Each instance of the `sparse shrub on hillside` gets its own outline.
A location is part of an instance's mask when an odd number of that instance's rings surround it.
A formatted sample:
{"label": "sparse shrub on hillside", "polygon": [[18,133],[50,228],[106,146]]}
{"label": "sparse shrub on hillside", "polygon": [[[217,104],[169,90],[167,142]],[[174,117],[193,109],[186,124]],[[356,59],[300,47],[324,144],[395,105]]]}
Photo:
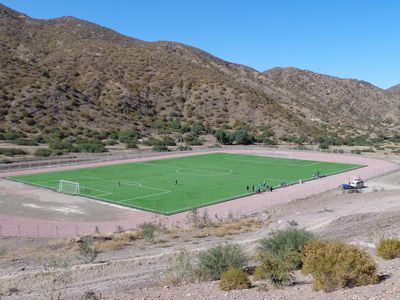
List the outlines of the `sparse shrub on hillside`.
{"label": "sparse shrub on hillside", "polygon": [[153,151],[160,152],[165,152],[169,151],[169,148],[167,146],[161,145],[156,145],[158,146],[153,146],[152,149]]}
{"label": "sparse shrub on hillside", "polygon": [[180,151],[189,151],[193,149],[189,146],[187,145],[186,145],[181,145],[177,147],[177,150]]}
{"label": "sparse shrub on hillside", "polygon": [[162,145],[167,146],[176,146],[176,144],[173,138],[172,138],[168,136],[164,136],[162,140]]}
{"label": "sparse shrub on hillside", "polygon": [[203,280],[217,280],[221,278],[222,273],[226,271],[232,267],[238,268],[242,268],[246,265],[248,261],[248,257],[244,252],[241,246],[233,244],[220,244],[202,252],[198,256],[199,260],[199,264],[198,266],[200,275]]}
{"label": "sparse shrub on hillside", "polygon": [[325,150],[329,149],[329,144],[325,143],[320,143],[319,145],[319,149]]}
{"label": "sparse shrub on hillside", "polygon": [[238,289],[246,289],[250,288],[251,284],[247,274],[243,271],[237,268],[230,268],[221,275],[221,279],[219,283],[219,286],[222,290],[227,291]]}
{"label": "sparse shrub on hillside", "polygon": [[389,259],[400,258],[400,239],[381,239],[377,247],[377,255],[385,259]]}
{"label": "sparse shrub on hillside", "polygon": [[107,150],[104,145],[104,144],[99,141],[95,140],[90,141],[80,142],[75,149],[76,152],[80,152],[97,153],[107,152]]}
{"label": "sparse shrub on hillside", "polygon": [[298,257],[291,257],[292,255],[294,256],[294,252],[288,252],[284,254],[284,256],[279,257],[269,252],[264,252],[257,255],[257,260],[260,264],[256,269],[255,275],[255,279],[268,280],[276,287],[280,288],[293,283],[294,279],[294,275],[295,265],[292,261]]}
{"label": "sparse shrub on hillside", "polygon": [[279,230],[272,232],[270,237],[266,238],[260,240],[257,249],[258,254],[264,255],[266,252],[272,256],[281,261],[290,259],[293,264],[293,269],[299,269],[302,267],[301,256],[301,251],[304,246],[313,239],[314,239],[314,235],[310,232],[304,229],[298,228],[292,226],[284,230]]}
{"label": "sparse shrub on hillside", "polygon": [[129,149],[137,149],[138,147],[136,141],[127,141],[125,144],[126,148]]}
{"label": "sparse shrub on hillside", "polygon": [[223,130],[217,130],[214,135],[218,142],[225,145],[230,144],[232,144],[232,139],[229,133]]}
{"label": "sparse shrub on hillside", "polygon": [[17,131],[5,131],[7,132],[0,133],[0,140],[13,140],[25,137],[25,134],[21,132]]}
{"label": "sparse shrub on hillside", "polygon": [[199,139],[193,134],[191,134],[187,135],[184,139],[185,143],[191,146],[198,146],[203,144],[203,141]]}
{"label": "sparse shrub on hillside", "polygon": [[0,155],[9,156],[25,155],[28,153],[21,149],[11,148],[0,148]]}
{"label": "sparse shrub on hillside", "polygon": [[243,145],[248,145],[253,143],[254,142],[254,138],[252,134],[247,131],[243,129],[239,129],[231,134],[232,135],[231,139],[235,141],[235,143]]}
{"label": "sparse shrub on hillside", "polygon": [[145,145],[150,146],[158,146],[162,145],[162,141],[158,139],[151,137],[150,137],[142,143]]}
{"label": "sparse shrub on hillside", "polygon": [[114,139],[110,139],[104,142],[106,144],[104,145],[109,145],[109,146],[118,144],[118,141]]}
{"label": "sparse shrub on hillside", "polygon": [[35,156],[40,157],[47,157],[51,156],[52,152],[51,150],[43,148],[39,148],[41,149],[37,149],[34,153]]}
{"label": "sparse shrub on hillside", "polygon": [[198,281],[197,272],[196,257],[192,255],[185,251],[181,252],[170,260],[169,265],[165,273],[166,279],[170,285],[171,284],[176,285],[182,283],[190,283]]}
{"label": "sparse shrub on hillside", "polygon": [[144,223],[139,225],[140,233],[143,238],[147,240],[151,240],[154,238],[154,234],[156,230],[156,226],[154,224],[150,223]]}
{"label": "sparse shrub on hillside", "polygon": [[72,143],[65,140],[62,140],[58,138],[57,139],[53,139],[48,142],[49,148],[52,150],[61,150],[65,152],[70,152],[74,150],[73,144]]}
{"label": "sparse shrub on hillside", "polygon": [[19,138],[21,139],[15,139],[12,143],[17,145],[32,146],[37,146],[38,144],[35,140],[29,139],[25,139]]}
{"label": "sparse shrub on hillside", "polygon": [[339,241],[325,242],[316,240],[310,242],[304,247],[302,260],[303,262],[303,273],[311,274],[313,277],[312,285],[315,290],[322,290],[327,292],[342,288],[373,284],[379,283],[379,276],[377,273],[377,266],[370,256],[363,250],[351,245]]}
{"label": "sparse shrub on hillside", "polygon": [[79,258],[86,263],[90,263],[94,262],[98,255],[98,250],[91,246],[91,242],[87,240],[82,240],[82,241],[79,245]]}
{"label": "sparse shrub on hillside", "polygon": [[[134,129],[130,129],[132,130],[123,131],[119,131],[117,135],[119,140],[121,143],[125,143],[129,141],[136,141],[139,139],[140,135],[138,131]],[[115,136],[112,137],[115,138]]]}

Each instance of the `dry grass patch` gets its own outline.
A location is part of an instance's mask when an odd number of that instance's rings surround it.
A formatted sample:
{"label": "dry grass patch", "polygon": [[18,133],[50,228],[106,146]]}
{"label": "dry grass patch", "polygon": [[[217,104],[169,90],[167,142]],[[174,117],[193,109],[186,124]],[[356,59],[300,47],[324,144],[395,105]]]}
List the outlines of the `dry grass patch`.
{"label": "dry grass patch", "polygon": [[377,256],[379,256],[386,260],[391,259],[400,258],[400,239],[382,239],[379,243],[377,247]]}
{"label": "dry grass patch", "polygon": [[100,252],[107,251],[116,251],[120,250],[126,246],[129,243],[128,240],[122,239],[120,240],[111,240],[101,241],[97,241],[93,243],[93,247],[98,251]]}
{"label": "dry grass patch", "polygon": [[209,234],[214,236],[221,237],[240,234],[256,230],[262,228],[262,221],[254,217],[249,217],[251,218],[246,218],[238,220],[233,220],[228,222],[222,223],[217,223],[215,227],[210,228]]}

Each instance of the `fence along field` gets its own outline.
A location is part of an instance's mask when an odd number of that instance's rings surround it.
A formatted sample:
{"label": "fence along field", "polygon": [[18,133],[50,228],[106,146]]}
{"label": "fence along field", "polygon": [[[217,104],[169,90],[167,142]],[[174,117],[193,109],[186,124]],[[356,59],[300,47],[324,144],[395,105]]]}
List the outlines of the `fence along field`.
{"label": "fence along field", "polygon": [[168,215],[233,199],[253,194],[253,187],[262,186],[263,181],[277,189],[283,181],[292,184],[313,179],[313,175],[317,172],[326,176],[362,167],[362,165],[303,160],[262,156],[220,153],[214,153],[191,156],[105,166],[9,177],[10,179],[59,191],[61,179],[79,185],[79,195],[112,203]]}

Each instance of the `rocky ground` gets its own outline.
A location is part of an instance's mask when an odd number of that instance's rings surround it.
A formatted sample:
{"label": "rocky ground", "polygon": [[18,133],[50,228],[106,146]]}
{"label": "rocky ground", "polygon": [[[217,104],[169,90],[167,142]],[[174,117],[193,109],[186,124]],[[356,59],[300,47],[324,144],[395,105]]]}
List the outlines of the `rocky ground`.
{"label": "rocky ground", "polygon": [[[330,299],[400,299],[400,260],[385,261],[375,256],[375,244],[382,237],[400,236],[400,172],[369,181],[368,186],[361,194],[345,194],[338,190],[272,207],[269,211],[257,216],[262,222],[261,228],[235,235],[216,236],[212,234],[208,236],[188,231],[157,237],[155,242],[134,241],[119,251],[103,251],[93,264],[82,264],[77,258],[73,243],[43,239],[22,239],[8,238],[0,241],[0,299],[80,299],[85,297],[94,296],[104,299],[248,299],[326,299],[328,295]],[[328,294],[313,291],[310,284],[311,278],[298,273],[296,285],[281,289],[266,287],[256,281],[250,290],[224,292],[219,290],[217,282],[186,285],[177,287],[159,283],[171,257],[183,250],[197,251],[226,240],[244,245],[251,252],[259,238],[266,236],[272,230],[286,227],[289,221],[297,222],[298,226],[307,228],[323,238],[344,240],[364,248],[370,252],[378,264],[380,274],[385,278],[380,284],[337,291]]]}

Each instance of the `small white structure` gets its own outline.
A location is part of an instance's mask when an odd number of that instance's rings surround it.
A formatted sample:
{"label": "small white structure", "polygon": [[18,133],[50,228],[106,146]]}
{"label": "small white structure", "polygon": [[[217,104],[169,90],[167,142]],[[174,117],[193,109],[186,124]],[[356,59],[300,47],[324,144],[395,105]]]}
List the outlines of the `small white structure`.
{"label": "small white structure", "polygon": [[355,179],[354,179],[351,181],[349,185],[354,188],[363,188],[364,186],[364,182],[361,178],[357,178]]}

